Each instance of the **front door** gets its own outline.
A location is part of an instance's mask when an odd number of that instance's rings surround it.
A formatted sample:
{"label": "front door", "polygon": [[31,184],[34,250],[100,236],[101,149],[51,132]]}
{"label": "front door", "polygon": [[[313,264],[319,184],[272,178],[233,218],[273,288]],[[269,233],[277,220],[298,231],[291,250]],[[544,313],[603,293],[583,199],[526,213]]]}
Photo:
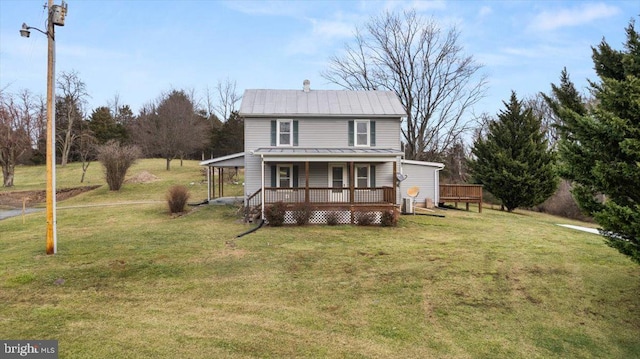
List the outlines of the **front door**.
{"label": "front door", "polygon": [[329,186],[331,189],[329,195],[329,201],[341,203],[348,202],[348,198],[347,169],[346,164],[329,164]]}

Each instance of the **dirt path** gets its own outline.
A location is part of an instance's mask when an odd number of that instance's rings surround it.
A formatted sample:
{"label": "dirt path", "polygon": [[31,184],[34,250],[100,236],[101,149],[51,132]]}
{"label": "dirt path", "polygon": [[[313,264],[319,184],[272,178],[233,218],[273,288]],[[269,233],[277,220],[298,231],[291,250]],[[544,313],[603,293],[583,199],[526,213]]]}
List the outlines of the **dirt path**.
{"label": "dirt path", "polygon": [[[3,206],[15,208],[22,208],[24,202],[27,207],[31,207],[39,203],[44,203],[46,200],[46,190],[38,190],[36,191],[24,191],[4,192],[0,192],[0,207]],[[57,190],[56,199],[57,201],[61,201],[100,187],[101,186],[83,186],[85,187],[66,188]]]}

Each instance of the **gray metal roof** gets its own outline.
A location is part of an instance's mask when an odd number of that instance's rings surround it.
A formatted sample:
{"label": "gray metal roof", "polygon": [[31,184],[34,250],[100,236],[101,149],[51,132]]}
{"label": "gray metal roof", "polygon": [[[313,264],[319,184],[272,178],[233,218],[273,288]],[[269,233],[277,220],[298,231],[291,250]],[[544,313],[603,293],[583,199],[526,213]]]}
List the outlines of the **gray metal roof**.
{"label": "gray metal roof", "polygon": [[276,155],[314,156],[333,155],[354,156],[352,155],[394,156],[403,155],[402,151],[392,149],[372,148],[355,148],[351,147],[347,148],[304,148],[294,147],[278,148],[271,147],[267,148],[259,148],[254,151],[254,154]]}
{"label": "gray metal roof", "polygon": [[221,167],[244,167],[244,158],[245,152],[241,152],[229,155],[211,159],[199,162],[200,166]]}
{"label": "gray metal roof", "polygon": [[360,91],[338,90],[311,90],[307,92],[302,90],[280,90],[258,89],[247,89],[244,93],[239,113],[241,116],[254,117],[295,116],[365,116],[388,117],[401,117],[407,115],[398,98],[392,91]]}
{"label": "gray metal roof", "polygon": [[294,161],[325,162],[342,162],[352,160],[364,160],[374,162],[387,162],[403,155],[402,151],[392,149],[374,148],[302,148],[296,147],[278,148],[271,147],[267,148],[257,148],[252,154],[262,156],[265,161],[281,161],[279,162]]}

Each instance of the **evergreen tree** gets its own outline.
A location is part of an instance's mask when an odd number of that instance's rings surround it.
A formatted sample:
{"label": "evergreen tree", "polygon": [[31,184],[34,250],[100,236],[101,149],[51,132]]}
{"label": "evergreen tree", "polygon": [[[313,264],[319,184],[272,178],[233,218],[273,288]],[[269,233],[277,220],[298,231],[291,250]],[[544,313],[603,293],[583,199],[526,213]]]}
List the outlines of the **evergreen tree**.
{"label": "evergreen tree", "polygon": [[111,111],[108,107],[99,107],[93,110],[89,118],[89,128],[93,133],[99,144],[104,144],[110,140],[115,140],[120,143],[124,143],[127,138],[126,130],[124,126],[116,121],[116,119],[112,116]]}
{"label": "evergreen tree", "polygon": [[626,30],[627,38],[624,51],[613,50],[604,39],[597,48],[592,48],[594,65],[601,82],[591,82],[592,92],[596,99],[595,106],[586,113],[582,114],[567,106],[563,107],[560,112],[564,124],[561,134],[561,143],[559,151],[561,158],[561,173],[565,178],[575,181],[574,196],[582,209],[591,214],[603,229],[607,244],[640,263],[640,100],[640,38],[632,20]]}
{"label": "evergreen tree", "polygon": [[541,203],[554,192],[557,184],[554,167],[555,156],[548,148],[547,141],[541,127],[541,120],[535,116],[530,108],[524,108],[513,91],[509,102],[504,102],[506,109],[499,112],[498,119],[490,122],[486,138],[478,137],[474,143],[472,153],[475,158],[468,163],[475,181],[483,184],[486,189],[499,199],[509,212],[519,207],[529,207]]}
{"label": "evergreen tree", "polygon": [[587,108],[582,97],[571,80],[566,68],[563,68],[560,78],[560,85],[551,84],[551,96],[541,93],[541,94],[547,104],[551,109],[555,118],[555,127],[561,132],[564,128],[562,111],[570,110],[580,115],[585,115],[587,112]]}
{"label": "evergreen tree", "polygon": [[233,111],[230,115],[228,120],[222,125],[219,131],[218,130],[212,142],[215,156],[219,157],[244,151],[244,121],[242,117],[240,117],[237,111]]}

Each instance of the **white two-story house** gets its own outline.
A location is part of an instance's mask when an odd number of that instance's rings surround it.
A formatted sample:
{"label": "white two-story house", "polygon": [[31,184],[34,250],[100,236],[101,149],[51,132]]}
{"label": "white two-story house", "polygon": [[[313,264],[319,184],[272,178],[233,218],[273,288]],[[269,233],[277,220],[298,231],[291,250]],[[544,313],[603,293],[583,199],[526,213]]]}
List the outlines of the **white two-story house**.
{"label": "white two-story house", "polygon": [[[394,92],[383,91],[312,90],[306,80],[302,90],[284,90],[250,89],[244,92],[239,113],[244,119],[245,153],[202,162],[203,165],[221,165],[225,161],[237,161],[243,158],[245,173],[245,207],[264,216],[265,207],[280,201],[292,205],[303,202],[314,208],[311,223],[324,223],[328,213],[338,213],[340,223],[353,223],[355,212],[369,212],[377,215],[386,210],[396,210],[401,198],[400,180],[407,178],[401,174],[403,153],[401,149],[401,124],[406,112]],[[432,169],[437,182],[437,171],[442,168],[442,164],[433,164]],[[292,216],[285,221],[294,221]]]}

